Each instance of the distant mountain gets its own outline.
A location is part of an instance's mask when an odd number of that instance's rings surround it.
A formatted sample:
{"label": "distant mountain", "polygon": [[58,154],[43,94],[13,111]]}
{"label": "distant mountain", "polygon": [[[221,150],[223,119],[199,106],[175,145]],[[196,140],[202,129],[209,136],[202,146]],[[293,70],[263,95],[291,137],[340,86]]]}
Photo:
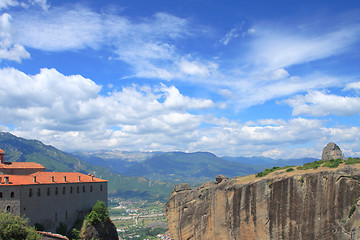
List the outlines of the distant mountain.
{"label": "distant mountain", "polygon": [[232,162],[219,157],[211,153],[207,152],[183,153],[185,152],[170,152],[168,153],[161,153],[136,164],[128,169],[124,174],[127,176],[143,176],[150,179],[164,181],[187,182],[202,182],[214,179],[216,175],[221,174],[225,175],[229,177],[240,176],[257,173],[263,169],[256,166],[244,163]]}
{"label": "distant mountain", "polygon": [[224,156],[223,159],[234,162],[245,164],[255,165],[263,169],[267,168],[271,168],[275,166],[281,167],[288,166],[293,166],[291,165],[297,166],[301,165],[315,161],[320,159],[313,158],[309,158],[289,159],[274,159],[260,156],[256,157],[230,157]]}
{"label": "distant mountain", "polygon": [[124,197],[130,197],[153,198],[161,200],[167,198],[171,191],[173,186],[168,183],[164,183],[157,181],[150,181],[142,177],[127,177],[114,173],[105,167],[92,165],[81,160],[69,154],[36,140],[29,140],[15,136],[9,133],[4,132],[0,132],[0,148],[6,152],[5,161],[14,162],[36,162],[42,164],[49,171],[68,171],[72,172],[75,171],[87,174],[93,174],[98,177],[109,180],[108,186],[110,195],[118,195]]}
{"label": "distant mountain", "polygon": [[135,165],[139,162],[143,161],[159,153],[160,152],[139,152],[117,151],[118,150],[112,151],[107,151],[102,151],[90,152],[80,151],[71,153],[71,155],[81,160],[93,165],[102,166],[107,168],[114,172],[119,174],[123,174],[129,168]]}

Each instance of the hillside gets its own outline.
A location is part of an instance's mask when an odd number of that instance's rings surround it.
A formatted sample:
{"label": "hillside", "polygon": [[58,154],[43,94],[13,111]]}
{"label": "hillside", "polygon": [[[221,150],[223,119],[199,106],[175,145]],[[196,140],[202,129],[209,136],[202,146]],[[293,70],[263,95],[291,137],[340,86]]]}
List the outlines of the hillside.
{"label": "hillside", "polygon": [[123,173],[127,176],[143,176],[147,178],[156,180],[180,182],[184,181],[192,183],[198,183],[207,181],[217,175],[220,174],[226,175],[231,177],[236,176],[242,176],[255,173],[264,168],[262,166],[258,167],[254,165],[243,163],[232,162],[219,157],[211,153],[205,152],[186,153],[182,152],[171,152],[167,153],[161,153],[136,164]]}
{"label": "hillside", "polygon": [[0,148],[6,152],[6,161],[15,162],[36,162],[41,164],[46,167],[47,171],[75,171],[87,174],[93,174],[98,177],[109,180],[108,186],[110,195],[116,195],[124,197],[135,197],[159,199],[160,200],[167,198],[171,190],[172,185],[156,181],[150,181],[142,177],[126,177],[115,173],[104,167],[91,165],[49,145],[46,145],[37,140],[29,140],[15,136],[9,133],[4,132],[0,132]]}

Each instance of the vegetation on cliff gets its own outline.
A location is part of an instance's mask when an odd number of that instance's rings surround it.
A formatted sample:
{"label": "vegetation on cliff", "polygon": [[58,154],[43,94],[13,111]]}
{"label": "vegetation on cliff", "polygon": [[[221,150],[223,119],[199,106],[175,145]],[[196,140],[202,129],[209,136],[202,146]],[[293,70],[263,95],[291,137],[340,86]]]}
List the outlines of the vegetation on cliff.
{"label": "vegetation on cliff", "polygon": [[21,239],[28,240],[38,240],[42,237],[36,232],[35,228],[29,226],[29,221],[27,218],[23,218],[9,213],[0,212],[0,240],[17,240]]}
{"label": "vegetation on cliff", "polygon": [[[350,157],[346,160],[338,159],[324,160],[316,161],[309,163],[305,163],[304,165],[296,167],[297,170],[303,170],[316,169],[320,167],[336,168],[341,164],[349,165],[352,164],[360,163],[360,158],[352,158]],[[255,176],[258,177],[262,177],[276,171],[286,169],[287,173],[288,172],[295,170],[295,166],[287,166],[285,167],[275,167],[268,169],[266,169],[262,172],[257,173]]]}

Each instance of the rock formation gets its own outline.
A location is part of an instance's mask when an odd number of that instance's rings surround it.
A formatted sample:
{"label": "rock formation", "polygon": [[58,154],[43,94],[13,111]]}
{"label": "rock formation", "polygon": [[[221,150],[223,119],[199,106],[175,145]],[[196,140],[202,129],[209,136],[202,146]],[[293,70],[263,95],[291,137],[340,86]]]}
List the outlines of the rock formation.
{"label": "rock formation", "polygon": [[334,144],[336,143],[330,142],[332,143],[328,143],[324,148],[322,153],[322,157],[321,160],[325,160],[340,159],[345,160],[345,157],[344,157],[342,152],[338,145]]}
{"label": "rock formation", "polygon": [[187,187],[176,188],[171,195],[164,208],[172,238],[176,240],[224,240],[259,239],[263,240],[270,239],[300,239],[307,240],[311,239],[324,240],[334,239],[338,240],[353,239],[360,239],[360,164],[355,165],[342,165],[337,169],[321,168],[314,170],[296,170],[292,172],[278,171],[258,179],[254,175],[226,180],[221,176],[214,182],[210,182],[191,190]]}
{"label": "rock formation", "polygon": [[88,240],[94,240],[92,239],[101,240],[118,240],[118,236],[117,231],[115,226],[109,218],[105,220],[107,221],[102,222],[98,222],[94,225],[91,225],[83,226],[83,229],[81,230],[83,237],[82,235],[81,239]]}

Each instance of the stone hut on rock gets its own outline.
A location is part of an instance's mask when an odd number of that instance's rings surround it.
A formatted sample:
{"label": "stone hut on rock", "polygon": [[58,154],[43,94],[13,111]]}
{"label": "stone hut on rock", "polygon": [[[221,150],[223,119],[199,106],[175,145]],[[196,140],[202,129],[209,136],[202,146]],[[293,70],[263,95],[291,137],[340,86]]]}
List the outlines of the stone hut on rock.
{"label": "stone hut on rock", "polygon": [[92,175],[87,175],[75,172],[46,172],[44,167],[40,164],[31,162],[5,162],[4,159],[5,152],[0,149],[0,211],[10,212],[19,216],[26,216],[30,221],[31,225],[39,224],[43,226],[46,231],[55,232],[57,227],[62,224],[72,227],[77,219],[89,210],[99,200],[107,203],[107,180],[100,179]]}
{"label": "stone hut on rock", "polygon": [[332,160],[339,159],[346,160],[346,159],[343,154],[339,146],[332,142],[329,142],[324,148],[322,152],[322,156],[321,160]]}

